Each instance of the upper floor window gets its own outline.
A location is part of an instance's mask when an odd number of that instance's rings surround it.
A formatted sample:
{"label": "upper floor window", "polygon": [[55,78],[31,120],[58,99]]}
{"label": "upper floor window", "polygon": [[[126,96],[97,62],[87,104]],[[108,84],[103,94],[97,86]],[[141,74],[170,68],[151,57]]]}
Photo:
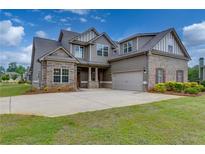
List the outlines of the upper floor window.
{"label": "upper floor window", "polygon": [[75,46],[75,57],[79,58],[83,58],[84,47],[80,46]]}
{"label": "upper floor window", "polygon": [[100,56],[108,56],[108,52],[109,48],[108,45],[98,44],[97,45],[97,55]]}
{"label": "upper floor window", "polygon": [[183,82],[184,80],[184,74],[183,70],[177,70],[176,73],[176,81],[179,82]]}
{"label": "upper floor window", "polygon": [[173,53],[173,46],[172,45],[168,45],[168,51],[169,53]]}
{"label": "upper floor window", "polygon": [[165,82],[165,73],[163,69],[161,68],[157,68],[156,71],[156,83],[161,83]]}
{"label": "upper floor window", "polygon": [[132,41],[129,41],[123,44],[123,49],[124,53],[127,53],[132,51],[133,43]]}

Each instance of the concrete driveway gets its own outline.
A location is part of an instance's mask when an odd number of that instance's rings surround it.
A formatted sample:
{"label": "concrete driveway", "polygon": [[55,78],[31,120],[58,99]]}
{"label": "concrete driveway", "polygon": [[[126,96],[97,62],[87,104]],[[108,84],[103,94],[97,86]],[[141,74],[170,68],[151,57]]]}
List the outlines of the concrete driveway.
{"label": "concrete driveway", "polygon": [[[92,111],[106,109],[115,107],[119,107],[132,105],[143,104],[168,99],[179,98],[180,96],[157,94],[141,92],[129,91],[114,90],[108,89],[83,89],[78,92],[56,93],[41,94],[31,95],[27,95],[17,96],[11,97],[11,107],[10,109],[11,113],[20,114],[31,114],[47,116],[51,117],[74,114],[81,112]],[[9,105],[10,97],[0,97],[0,114],[5,114],[9,113]]]}

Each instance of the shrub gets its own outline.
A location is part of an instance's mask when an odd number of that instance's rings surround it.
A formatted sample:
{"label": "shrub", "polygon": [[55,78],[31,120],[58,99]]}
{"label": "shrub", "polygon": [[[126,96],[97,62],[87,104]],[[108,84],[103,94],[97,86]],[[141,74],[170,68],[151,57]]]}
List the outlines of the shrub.
{"label": "shrub", "polygon": [[160,84],[156,84],[154,88],[155,91],[157,92],[161,92],[162,93],[166,92],[167,89],[166,88],[165,83],[158,83]]}
{"label": "shrub", "polygon": [[2,75],[1,79],[4,81],[8,81],[10,78],[11,77],[7,74],[3,74],[5,75]]}
{"label": "shrub", "polygon": [[22,79],[18,81],[18,84],[22,84],[26,83],[26,81]]}
{"label": "shrub", "polygon": [[187,88],[183,91],[186,93],[191,94],[198,94],[199,92],[200,91],[196,88],[192,87],[191,88]]}
{"label": "shrub", "polygon": [[177,92],[182,92],[184,89],[184,84],[180,82],[176,82],[174,85],[174,91]]}
{"label": "shrub", "polygon": [[201,83],[201,86],[202,84],[205,88],[205,81],[204,79]]}
{"label": "shrub", "polygon": [[48,91],[48,87],[44,87],[43,91],[44,90],[46,93]]}
{"label": "shrub", "polygon": [[61,87],[58,87],[57,90],[60,91],[61,91]]}
{"label": "shrub", "polygon": [[167,91],[174,91],[175,85],[176,82],[170,81],[168,82],[165,83],[165,84]]}
{"label": "shrub", "polygon": [[196,88],[201,92],[203,90],[204,86],[203,85],[199,85],[194,88]]}
{"label": "shrub", "polygon": [[197,87],[198,85],[198,83],[196,82],[190,82],[191,87]]}
{"label": "shrub", "polygon": [[191,88],[191,82],[184,82],[184,89]]}
{"label": "shrub", "polygon": [[205,92],[205,88],[204,86],[201,90],[201,92]]}

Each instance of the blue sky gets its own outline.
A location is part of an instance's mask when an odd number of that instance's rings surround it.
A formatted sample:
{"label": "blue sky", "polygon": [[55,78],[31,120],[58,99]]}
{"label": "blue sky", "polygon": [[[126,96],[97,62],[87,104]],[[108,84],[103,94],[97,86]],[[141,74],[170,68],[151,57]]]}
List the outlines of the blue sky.
{"label": "blue sky", "polygon": [[0,53],[1,51],[0,64],[6,67],[9,62],[15,61],[26,66],[30,64],[30,61],[33,35],[53,39],[57,39],[59,34],[60,29],[65,29],[79,32],[83,32],[90,27],[95,27],[100,32],[107,32],[113,40],[119,40],[135,33],[144,32],[154,32],[161,31],[170,27],[174,27],[188,50],[193,60],[188,64],[191,66],[198,64],[198,57],[205,57],[205,10],[0,10]]}

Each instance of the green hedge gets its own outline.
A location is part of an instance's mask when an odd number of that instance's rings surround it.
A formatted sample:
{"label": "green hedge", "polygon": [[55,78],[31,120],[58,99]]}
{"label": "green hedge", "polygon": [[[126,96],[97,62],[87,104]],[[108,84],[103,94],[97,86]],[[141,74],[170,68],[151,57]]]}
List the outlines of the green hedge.
{"label": "green hedge", "polygon": [[168,81],[170,82],[160,83],[155,85],[154,90],[154,91],[163,93],[167,91],[171,91],[180,93],[182,92],[192,94],[198,94],[200,92],[205,91],[205,87],[202,85],[200,85],[196,82],[183,82],[185,83],[180,82]]}

